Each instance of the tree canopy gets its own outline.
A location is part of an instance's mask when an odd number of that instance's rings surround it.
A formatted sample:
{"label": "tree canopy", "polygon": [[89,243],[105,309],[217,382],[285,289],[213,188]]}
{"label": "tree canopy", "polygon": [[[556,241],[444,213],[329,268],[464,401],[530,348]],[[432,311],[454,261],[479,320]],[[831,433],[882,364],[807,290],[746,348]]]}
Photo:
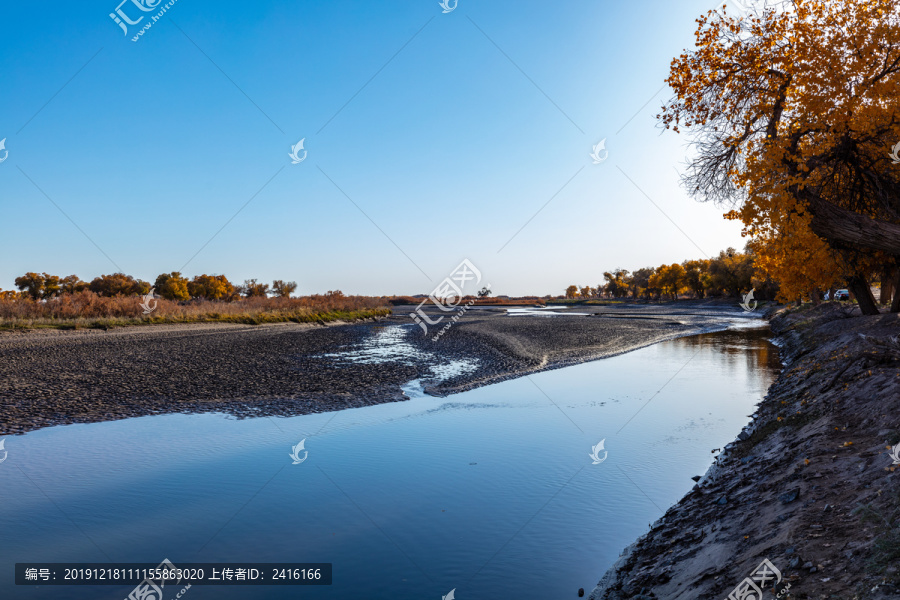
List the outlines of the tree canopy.
{"label": "tree canopy", "polygon": [[230,299],[237,294],[235,286],[229,282],[226,276],[222,275],[210,275],[202,274],[194,277],[192,281],[188,284],[189,295],[193,298],[203,298],[209,300],[225,300]]}
{"label": "tree canopy", "polygon": [[668,82],[675,92],[658,117],[665,128],[691,131],[696,154],[684,181],[697,197],[732,205],[725,217],[740,220],[758,258],[758,267],[780,281],[782,298],[793,300],[846,279],[866,314],[878,313],[866,277],[885,263],[896,269],[900,248],[900,168],[890,157],[893,146],[900,141],[900,8],[895,0],[789,0],[759,7],[746,17],[732,17],[725,6],[698,19],[695,48],[672,60]]}
{"label": "tree canopy", "polygon": [[157,293],[164,298],[171,300],[177,300],[181,301],[190,299],[188,288],[189,281],[178,272],[160,274],[155,280],[154,287]]}
{"label": "tree canopy", "polygon": [[151,288],[150,284],[134,277],[120,273],[116,273],[109,275],[102,275],[92,280],[89,285],[89,290],[101,296],[106,296],[110,297],[118,295],[138,295],[147,294]]}
{"label": "tree canopy", "polygon": [[273,294],[274,296],[288,298],[297,289],[298,285],[296,282],[292,281],[286,282],[282,280],[275,280],[272,285],[272,289],[269,293]]}
{"label": "tree canopy", "polygon": [[[230,302],[244,297],[265,297],[268,293],[281,298],[289,298],[299,288],[295,281],[275,280],[271,287],[254,279],[246,280],[243,286],[234,286],[225,275],[198,275],[189,280],[179,272],[162,273],[155,279],[152,287],[158,295],[168,300],[183,302],[191,299]],[[20,297],[41,301],[88,291],[102,297],[146,295],[152,290],[150,283],[122,273],[98,276],[88,283],[73,275],[62,277],[45,273],[29,272],[15,279],[15,284],[21,293],[0,291],[4,298],[13,299]],[[343,297],[341,291],[327,293]]]}

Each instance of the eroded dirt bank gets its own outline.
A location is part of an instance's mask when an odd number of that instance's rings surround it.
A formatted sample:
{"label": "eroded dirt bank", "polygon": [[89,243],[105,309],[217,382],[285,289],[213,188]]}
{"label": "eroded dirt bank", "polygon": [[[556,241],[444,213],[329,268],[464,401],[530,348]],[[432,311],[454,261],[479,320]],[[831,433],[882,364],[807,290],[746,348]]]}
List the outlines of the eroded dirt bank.
{"label": "eroded dirt bank", "polygon": [[767,577],[762,598],[867,600],[900,598],[900,475],[889,448],[900,443],[900,320],[896,313],[864,318],[832,304],[781,313],[771,321],[782,347],[786,367],[770,389],[750,425],[722,453],[698,485],[625,552],[589,596],[594,600],[724,600],[767,559],[781,572],[781,583]]}

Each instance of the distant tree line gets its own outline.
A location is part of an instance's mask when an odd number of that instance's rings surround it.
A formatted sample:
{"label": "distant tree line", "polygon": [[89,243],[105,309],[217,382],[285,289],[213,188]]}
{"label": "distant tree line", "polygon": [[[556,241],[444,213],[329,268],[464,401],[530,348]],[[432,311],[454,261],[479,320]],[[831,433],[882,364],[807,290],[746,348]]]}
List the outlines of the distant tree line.
{"label": "distant tree line", "polygon": [[632,272],[621,268],[603,273],[604,282],[593,287],[572,285],[567,287],[565,294],[568,299],[613,298],[627,298],[652,300],[673,299],[686,295],[697,298],[730,296],[736,297],[752,289],[756,289],[755,298],[760,299],[774,299],[778,292],[778,286],[770,280],[756,278],[755,256],[751,251],[739,252],[730,247],[713,258],[692,260],[655,267],[643,267]]}
{"label": "distant tree line", "polygon": [[74,275],[63,277],[46,273],[29,272],[15,279],[15,285],[19,292],[0,290],[0,298],[26,297],[35,300],[46,300],[64,295],[89,291],[103,297],[146,295],[153,289],[155,295],[174,301],[187,301],[193,299],[201,299],[231,302],[241,298],[264,297],[269,296],[287,298],[298,289],[297,282],[276,280],[271,285],[259,282],[255,279],[245,280],[242,285],[234,285],[223,275],[198,275],[189,280],[179,272],[164,273],[159,275],[153,284],[122,273],[102,275],[87,282]]}

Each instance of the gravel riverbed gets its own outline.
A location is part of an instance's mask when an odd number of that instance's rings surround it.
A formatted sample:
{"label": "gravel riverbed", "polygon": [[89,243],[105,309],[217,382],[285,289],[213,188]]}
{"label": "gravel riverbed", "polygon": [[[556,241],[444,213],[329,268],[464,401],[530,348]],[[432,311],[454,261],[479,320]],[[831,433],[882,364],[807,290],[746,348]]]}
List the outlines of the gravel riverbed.
{"label": "gravel riverbed", "polygon": [[[436,325],[426,336],[408,315],[415,307],[396,307],[393,316],[367,322],[322,326],[290,323],[256,326],[212,324],[140,326],[108,330],[2,332],[0,340],[0,435],[21,433],[58,424],[101,421],[168,412],[222,412],[241,417],[307,414],[407,399],[403,387],[416,380],[426,393],[440,396],[545,369],[555,368],[622,353],[664,340],[708,330],[748,316],[739,307],[708,302],[683,302],[660,305],[584,306],[546,311],[555,314],[511,316],[506,308],[473,307],[435,342]],[[427,312],[432,320],[443,314],[433,307]]]}

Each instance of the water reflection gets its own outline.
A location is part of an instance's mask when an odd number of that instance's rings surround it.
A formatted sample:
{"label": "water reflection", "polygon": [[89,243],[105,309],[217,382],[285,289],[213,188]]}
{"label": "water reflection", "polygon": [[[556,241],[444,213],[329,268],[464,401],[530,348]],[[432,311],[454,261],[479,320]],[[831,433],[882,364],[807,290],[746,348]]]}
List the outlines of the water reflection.
{"label": "water reflection", "polygon": [[[327,588],[192,587],[186,600],[322,599],[391,598],[396,600],[437,598],[454,588],[460,600],[573,597],[578,587],[591,588],[620,552],[693,485],[690,476],[703,473],[712,460],[711,450],[730,442],[752,414],[779,366],[765,330],[744,329],[677,339],[612,358],[537,374],[443,398],[426,397],[328,414],[237,420],[213,414],[151,416],[105,423],[46,428],[8,441],[9,459],[0,466],[0,540],[0,598],[7,599],[123,600],[131,588],[102,587],[36,588],[13,585],[11,564],[25,561],[159,562],[165,557],[177,563],[221,561],[268,562],[306,561],[334,563],[334,584]],[[304,438],[308,460],[293,466],[288,451]],[[608,458],[595,466],[588,454],[602,439]]]}
{"label": "water reflection", "polygon": [[782,368],[778,348],[769,341],[772,335],[768,327],[755,323],[750,323],[751,327],[738,327],[716,332],[675,339],[670,342],[674,347],[693,349],[711,349],[721,354],[726,360],[721,361],[721,368],[726,369],[733,377],[740,373],[752,373],[759,378],[758,386],[767,390]]}

